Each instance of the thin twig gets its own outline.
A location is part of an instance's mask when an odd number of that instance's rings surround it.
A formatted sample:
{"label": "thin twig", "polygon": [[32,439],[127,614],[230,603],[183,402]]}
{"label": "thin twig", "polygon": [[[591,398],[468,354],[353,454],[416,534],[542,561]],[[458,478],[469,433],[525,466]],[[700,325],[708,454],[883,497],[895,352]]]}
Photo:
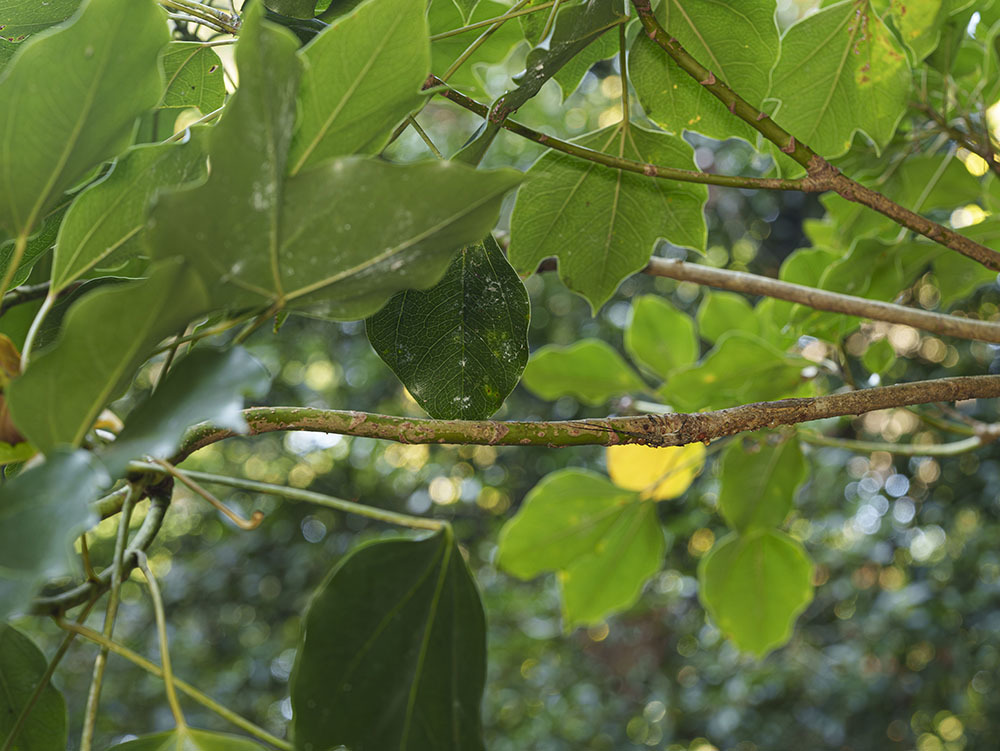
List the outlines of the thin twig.
{"label": "thin twig", "polygon": [[976,436],[944,444],[908,444],[886,443],[832,437],[800,429],[799,435],[804,441],[816,445],[841,448],[864,453],[880,451],[902,456],[932,456],[939,457],[954,456],[981,448],[992,440],[982,436]]}
{"label": "thin twig", "polygon": [[[229,508],[211,493],[196,482],[188,471],[182,471],[166,461],[154,459],[152,463],[177,479],[210,504],[242,530],[250,531],[259,527],[265,517],[262,511],[255,510],[248,521]],[[142,469],[150,469],[149,465],[144,465]]]}

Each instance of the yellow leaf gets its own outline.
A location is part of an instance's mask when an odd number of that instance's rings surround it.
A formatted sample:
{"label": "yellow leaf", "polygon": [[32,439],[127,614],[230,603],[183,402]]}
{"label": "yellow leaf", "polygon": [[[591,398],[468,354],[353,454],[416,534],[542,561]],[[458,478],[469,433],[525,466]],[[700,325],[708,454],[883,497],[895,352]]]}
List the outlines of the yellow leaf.
{"label": "yellow leaf", "polygon": [[621,445],[611,446],[606,449],[606,459],[608,472],[612,481],[620,487],[631,490],[641,491],[644,498],[663,500],[677,497],[683,494],[703,467],[705,459],[705,447],[701,442],[679,447],[653,447],[638,445]]}

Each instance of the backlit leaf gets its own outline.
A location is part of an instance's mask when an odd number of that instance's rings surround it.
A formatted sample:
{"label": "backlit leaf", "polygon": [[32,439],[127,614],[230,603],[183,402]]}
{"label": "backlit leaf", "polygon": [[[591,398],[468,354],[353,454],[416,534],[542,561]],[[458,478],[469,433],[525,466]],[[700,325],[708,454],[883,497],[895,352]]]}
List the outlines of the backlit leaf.
{"label": "backlit leaf", "polygon": [[671,303],[659,296],[644,295],[635,299],[632,306],[632,319],[625,333],[624,341],[626,350],[632,359],[662,378],[666,378],[670,372],[677,368],[694,363],[698,358],[699,351],[697,335],[691,317],[676,309]]}
{"label": "backlit leaf", "polygon": [[723,453],[720,472],[719,509],[729,526],[741,532],[757,528],[771,528],[782,524],[792,507],[795,493],[807,477],[807,466],[797,439],[793,437],[774,446],[764,442],[748,448],[743,441],[734,441]]}
{"label": "backlit leaf", "polygon": [[606,447],[606,458],[608,473],[614,483],[620,487],[639,492],[643,499],[664,500],[679,497],[687,490],[704,465],[706,453],[704,443],[694,443],[683,446],[669,447],[655,447],[627,444]]}
{"label": "backlit leaf", "polygon": [[493,415],[516,385],[528,359],[527,333],[529,314],[528,293],[491,235],[481,243],[465,247],[457,254],[440,282],[426,291],[410,290],[399,293],[366,322],[369,341],[382,359],[389,365],[419,404],[434,418],[486,419]]}
{"label": "backlit leaf", "polygon": [[226,93],[222,62],[213,48],[200,43],[175,41],[167,45],[161,57],[166,83],[163,95],[158,105],[161,108],[183,108],[196,107],[205,115],[223,105]]}
{"label": "backlit leaf", "polygon": [[358,546],[335,567],[315,594],[305,617],[304,631],[290,685],[295,746],[302,751],[322,751],[344,744],[354,751],[405,749],[409,751],[483,751],[480,711],[486,671],[485,617],[475,584],[449,529],[422,539],[382,539]]}
{"label": "backlit leaf", "polygon": [[571,395],[588,404],[598,405],[615,396],[640,393],[649,390],[644,382],[609,344],[601,340],[585,339],[567,347],[552,345],[545,346],[533,354],[523,374],[523,384],[531,391],[546,400],[554,400],[562,396]]}
{"label": "backlit leaf", "polygon": [[[3,689],[0,693],[0,741],[6,740],[19,714],[31,698],[36,686],[46,671],[47,661],[43,653],[28,636],[8,624],[0,623],[0,673]],[[68,738],[66,705],[62,694],[49,682],[34,704],[12,747],[18,751],[60,751],[66,747]]]}
{"label": "backlit leaf", "polygon": [[773,530],[758,530],[745,535],[732,534],[719,541],[701,561],[698,570],[701,601],[721,630],[741,649],[761,657],[790,638],[795,620],[813,598],[812,574],[813,566],[802,545],[784,533]]}
{"label": "backlit leaf", "polygon": [[702,338],[713,343],[727,332],[739,330],[752,334],[759,334],[759,325],[753,313],[753,308],[743,295],[730,292],[706,291],[697,313],[698,331]]}
{"label": "backlit leaf", "polygon": [[263,751],[264,747],[244,737],[201,730],[188,727],[183,727],[168,731],[139,737],[111,747],[114,751]]}

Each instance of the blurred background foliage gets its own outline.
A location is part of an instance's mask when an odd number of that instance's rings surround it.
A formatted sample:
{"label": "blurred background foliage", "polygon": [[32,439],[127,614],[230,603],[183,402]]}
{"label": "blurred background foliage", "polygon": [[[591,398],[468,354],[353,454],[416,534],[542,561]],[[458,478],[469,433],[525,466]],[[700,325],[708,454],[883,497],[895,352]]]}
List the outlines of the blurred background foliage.
{"label": "blurred background foliage", "polygon": [[[1000,725],[1000,458],[993,447],[949,459],[909,458],[809,446],[810,480],[800,493],[789,532],[804,543],[817,563],[816,598],[798,622],[792,642],[760,661],[740,654],[709,621],[697,599],[696,565],[725,527],[714,509],[718,485],[713,462],[683,497],[658,506],[669,545],[662,571],[649,582],[639,605],[599,626],[563,633],[554,576],[522,583],[496,570],[496,533],[540,476],[564,466],[603,468],[603,450],[427,446],[291,432],[226,441],[200,451],[184,466],[284,484],[454,522],[484,596],[489,625],[489,676],[484,709],[490,751],[648,748],[693,751],[813,748],[949,751],[995,747]],[[222,499],[246,511],[264,510],[266,522],[255,532],[240,532],[180,487],[150,559],[166,598],[174,669],[180,676],[279,735],[285,734],[291,711],[287,686],[304,606],[331,566],[361,539],[398,533],[358,517],[219,488]],[[367,344],[362,322],[338,324],[292,316],[279,332],[258,331],[247,344],[275,377],[265,402],[416,415],[421,411]],[[824,213],[815,196],[711,188],[707,263],[775,276],[783,258],[807,243],[802,224]],[[695,285],[637,275],[595,316],[550,273],[526,279],[532,305],[531,348],[596,336],[620,349],[633,297],[656,292],[693,316],[704,292]],[[894,381],[1000,370],[994,345],[944,341],[909,329],[867,327],[846,341],[851,369],[866,374],[860,359],[875,339],[887,340],[898,358],[889,371]],[[599,62],[566,102],[553,82],[517,115],[525,123],[569,138],[618,121],[622,80],[615,60]],[[102,745],[173,725],[160,682],[112,656],[105,684],[97,741]],[[732,174],[763,174],[770,165],[743,141],[716,142],[689,134],[700,168]],[[143,587],[127,582],[116,638],[155,658],[155,626]],[[443,153],[452,155],[479,124],[475,116],[435,99],[419,119]],[[544,403],[519,386],[498,418],[563,419],[609,413],[566,398]],[[72,649],[56,677],[79,727],[95,649],[82,643]],[[896,442],[928,428],[915,413],[899,410],[856,420],[861,437]],[[508,164],[527,169],[542,148],[505,132],[491,150],[487,165]],[[516,50],[503,64],[478,71],[491,95],[500,94],[522,65],[525,49]],[[997,319],[1000,293],[993,285],[962,305],[971,314]],[[411,130],[394,147],[393,158],[426,158],[425,146]],[[109,560],[115,525],[107,521],[92,537],[92,555]],[[23,621],[50,654],[61,635],[46,622]],[[186,701],[192,725],[228,730],[217,717]],[[925,308],[935,305],[934,278],[925,275],[911,292]],[[141,376],[119,411],[150,387],[157,362]],[[809,4],[783,0],[778,17],[788,24]],[[612,413],[633,408],[628,399],[609,406]],[[664,246],[658,253],[683,258],[683,251]]]}

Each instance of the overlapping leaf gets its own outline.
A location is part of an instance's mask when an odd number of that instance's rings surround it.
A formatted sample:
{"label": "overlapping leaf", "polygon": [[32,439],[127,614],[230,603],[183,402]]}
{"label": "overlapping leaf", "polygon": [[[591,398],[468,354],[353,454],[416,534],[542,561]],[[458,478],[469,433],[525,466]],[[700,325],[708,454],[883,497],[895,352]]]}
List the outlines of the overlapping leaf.
{"label": "overlapping leaf", "polygon": [[534,353],[524,371],[523,380],[524,386],[544,399],[553,400],[566,395],[571,395],[588,404],[601,404],[615,396],[640,393],[648,389],[643,381],[610,345],[602,340],[585,339],[567,347],[548,345]]}
{"label": "overlapping leaf", "polygon": [[491,235],[482,242],[460,250],[439,283],[426,291],[410,290],[399,293],[366,322],[369,341],[382,359],[389,365],[419,404],[434,418],[486,419],[493,415],[516,385],[528,359],[527,331],[529,316],[528,293]]}
{"label": "overlapping leaf", "polygon": [[173,730],[139,737],[111,747],[114,751],[263,751],[264,747],[244,737],[201,730],[188,727],[181,727]]}
{"label": "overlapping leaf", "polygon": [[412,751],[481,751],[484,747],[479,714],[486,672],[485,618],[475,584],[449,529],[421,540],[403,539],[379,540],[358,547],[335,567],[310,604],[290,686],[294,716],[293,733],[297,750],[318,751],[344,745],[355,751],[380,751],[391,748]]}
{"label": "overlapping leaf", "polygon": [[737,330],[759,335],[759,324],[754,316],[752,307],[743,295],[730,292],[706,291],[698,310],[696,318],[700,335],[707,341],[714,343],[727,332]]}
{"label": "overlapping leaf", "polygon": [[[28,241],[10,285],[12,288],[24,283],[28,278],[35,264],[45,256],[47,252],[54,247],[59,230],[69,205],[67,202],[55,209],[43,219],[41,226],[37,232]],[[0,277],[5,273],[14,256],[14,241],[10,240],[0,244]]]}
{"label": "overlapping leaf", "polygon": [[[659,180],[618,170],[551,151],[540,158],[528,172],[526,182],[519,192],[511,220],[511,245],[509,251],[512,264],[522,275],[532,272],[543,258],[557,256],[559,277],[571,289],[588,299],[595,311],[609,299],[623,279],[647,265],[658,237],[678,245],[698,249],[705,248],[706,228],[702,210],[708,191],[700,185]],[[620,123],[577,139],[580,145],[603,152],[612,152],[637,161],[690,169],[693,165],[693,150],[679,138]]]}
{"label": "overlapping leaf", "polygon": [[699,565],[700,600],[720,629],[741,649],[761,657],[789,639],[796,618],[812,600],[813,592],[812,580],[813,566],[801,544],[783,533],[773,530],[759,530],[743,535],[730,535],[719,541]]}
{"label": "overlapping leaf", "polygon": [[315,37],[301,52],[306,64],[301,83],[300,102],[301,113],[289,156],[290,173],[294,174],[336,156],[360,153],[377,153],[385,144],[394,127],[422,102],[420,88],[430,72],[430,47],[424,0],[368,0]]}
{"label": "overlapping leaf", "polygon": [[160,57],[166,81],[163,94],[158,106],[162,108],[180,108],[197,107],[204,115],[222,106],[226,92],[222,62],[213,48],[201,43],[176,41],[167,45]]}
{"label": "overlapping leaf", "polygon": [[0,9],[0,72],[30,36],[69,19],[78,8],[81,0],[49,0],[45,2],[36,2],[32,0],[9,0]]}
{"label": "overlapping leaf", "polygon": [[661,567],[665,546],[654,503],[642,500],[637,492],[619,488],[600,475],[586,470],[566,469],[548,475],[529,492],[517,515],[504,526],[499,537],[499,566],[515,576],[527,580],[547,571],[557,571],[562,594],[563,620],[566,628],[599,622],[609,615],[629,607],[639,598],[644,582]]}
{"label": "overlapping leaf", "polygon": [[519,182],[520,174],[513,171],[478,171],[445,162],[401,165],[350,157],[333,160],[286,179],[286,159],[296,110],[295,97],[301,64],[295,53],[297,42],[288,31],[262,21],[252,8],[244,23],[237,52],[242,84],[211,136],[209,152],[212,171],[207,182],[196,188],[163,195],[154,206],[149,223],[150,243],[159,257],[184,253],[205,280],[216,307],[238,308],[275,305],[309,309],[346,320],[373,314],[398,290],[430,286],[439,279],[457,248],[486,236],[495,223],[503,194]]}
{"label": "overlapping leaf", "polygon": [[741,441],[734,442],[724,451],[720,472],[719,509],[729,526],[740,532],[756,529],[780,526],[792,507],[795,493],[807,477],[807,466],[797,439],[792,438],[776,445],[758,444],[748,451]]}
{"label": "overlapping leaf", "polygon": [[103,408],[126,389],[135,371],[161,339],[180,330],[195,316],[206,311],[208,304],[203,285],[179,258],[153,267],[148,279],[97,290],[76,303],[67,314],[61,337],[54,346],[34,357],[25,373],[10,384],[7,394],[11,415],[19,429],[36,446],[46,454],[59,445],[78,446]]}
{"label": "overlapping leaf", "polygon": [[[769,73],[778,56],[779,46],[778,32],[774,20],[775,0],[742,0],[738,3],[721,0],[664,0],[657,11],[657,16],[669,34],[677,39],[693,57],[755,106],[761,106],[769,86]],[[683,130],[692,130],[714,138],[742,137],[753,142],[757,136],[754,130],[727,111],[726,106],[686,73],[652,40],[640,33],[633,47],[629,61],[630,78],[648,117],[665,129],[678,134]]]}
{"label": "overlapping leaf", "polygon": [[163,11],[151,0],[86,0],[75,20],[57,32],[25,42],[25,47],[0,79],[0,170],[0,225],[14,234],[30,230],[63,193],[97,164],[126,148],[136,118],[157,103],[161,88],[157,57],[168,36]]}
{"label": "overlapping leaf", "polygon": [[841,155],[849,149],[855,132],[861,131],[873,141],[878,153],[891,139],[908,103],[911,75],[906,53],[867,1],[845,0],[804,18],[789,29],[782,39],[781,55],[773,72],[770,97],[781,101],[774,119],[796,138],[827,158]]}
{"label": "overlapping leaf", "polygon": [[[0,741],[6,741],[19,715],[31,698],[37,685],[46,671],[47,661],[42,651],[24,634],[8,624],[0,624],[0,673],[3,689],[0,693]],[[65,701],[61,693],[49,682],[32,706],[27,719],[12,747],[20,751],[54,751],[64,749],[67,743],[67,713]]]}
{"label": "overlapping leaf", "polygon": [[614,445],[606,448],[607,473],[618,487],[639,492],[642,499],[665,500],[681,496],[701,471],[705,462],[706,451],[703,443],[694,443],[681,446],[656,447],[630,444]]}
{"label": "overlapping leaf", "polygon": [[7,619],[12,613],[24,611],[36,590],[46,578],[67,572],[72,540],[96,520],[89,505],[109,483],[108,475],[98,461],[89,452],[60,450],[52,453],[45,463],[25,471],[0,486],[0,621]]}
{"label": "overlapping leaf", "polygon": [[666,378],[670,372],[680,367],[693,364],[698,358],[699,349],[696,331],[691,317],[678,310],[668,301],[658,296],[645,295],[636,298],[632,306],[632,319],[625,333],[624,341],[625,347],[631,358],[662,378]]}

